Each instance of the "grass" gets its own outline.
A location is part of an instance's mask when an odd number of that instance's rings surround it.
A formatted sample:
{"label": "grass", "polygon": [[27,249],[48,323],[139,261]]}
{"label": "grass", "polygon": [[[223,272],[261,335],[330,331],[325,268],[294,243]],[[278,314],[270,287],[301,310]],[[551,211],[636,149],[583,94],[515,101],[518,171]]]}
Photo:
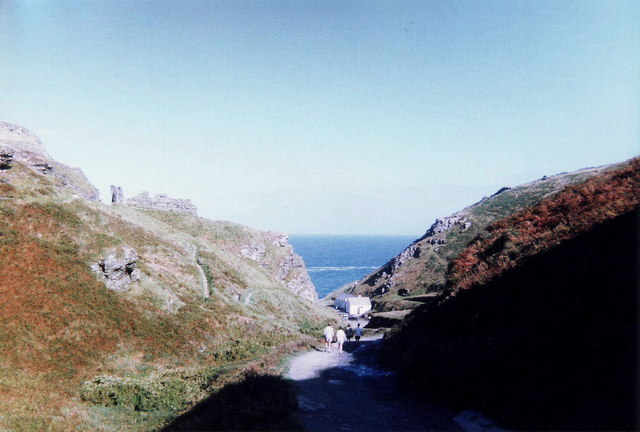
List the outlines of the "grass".
{"label": "grass", "polygon": [[[45,423],[52,430],[148,430],[160,427],[206,395],[236,381],[248,367],[268,372],[278,369],[278,359],[308,343],[309,335],[330,317],[330,313],[297,297],[277,279],[277,268],[287,251],[271,244],[269,235],[238,225],[212,222],[189,216],[127,208],[71,199],[66,192],[61,192],[43,177],[17,166],[9,176],[14,199],[0,202],[0,429],[40,431]],[[89,266],[111,253],[120,253],[123,245],[136,249],[143,278],[126,292],[109,291]],[[263,241],[267,267],[238,256],[240,245]],[[202,268],[212,290],[211,298],[203,299],[198,267]]]}
{"label": "grass", "polygon": [[[520,211],[556,194],[567,186],[580,183],[600,173],[605,173],[617,168],[615,166],[589,169],[553,176],[509,189],[498,194],[484,199],[462,210],[458,213],[466,217],[471,224],[470,228],[463,230],[461,225],[457,225],[445,232],[434,236],[445,240],[445,244],[435,245],[429,244],[427,239],[418,240],[419,256],[410,258],[398,269],[392,270],[391,265],[385,266],[351,290],[355,293],[371,296],[375,311],[381,312],[415,307],[415,305],[399,299],[397,293],[402,292],[411,295],[442,292],[445,287],[448,267],[477,235],[482,233],[487,226],[514,213]],[[393,274],[393,281],[389,283],[391,274]],[[383,271],[387,276],[381,278]],[[381,292],[384,286],[385,292]]]}
{"label": "grass", "polygon": [[624,167],[590,179],[581,184],[568,187],[554,196],[488,226],[486,231],[475,237],[469,245],[452,264],[449,274],[449,284],[452,289],[469,289],[474,285],[484,282],[545,249],[590,230],[599,223],[629,212],[640,203],[640,159],[634,159]]}
{"label": "grass", "polygon": [[450,268],[446,293],[412,312],[403,324],[384,340],[384,358],[388,365],[398,369],[405,382],[426,396],[451,403],[460,408],[480,409],[512,430],[637,430],[638,426],[638,309],[637,239],[640,202],[640,160],[636,159],[615,170],[609,170],[578,185],[573,185],[533,206],[494,223],[474,239]]}

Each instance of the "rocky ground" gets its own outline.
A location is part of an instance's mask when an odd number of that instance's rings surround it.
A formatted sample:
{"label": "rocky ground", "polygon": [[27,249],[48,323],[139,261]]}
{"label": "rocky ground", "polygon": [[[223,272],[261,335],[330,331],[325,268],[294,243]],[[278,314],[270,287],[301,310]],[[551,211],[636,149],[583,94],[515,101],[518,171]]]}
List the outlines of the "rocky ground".
{"label": "rocky ground", "polygon": [[400,387],[395,375],[379,367],[375,360],[375,354],[380,344],[381,336],[365,337],[361,342],[347,342],[344,353],[339,353],[335,344],[328,354],[319,343],[317,350],[305,353],[293,359],[287,377],[296,383],[298,391],[298,418],[308,432],[343,431],[347,432],[370,431],[425,431],[462,430],[484,432],[501,430],[478,413],[467,411],[460,412],[443,406],[421,402],[409,395]]}

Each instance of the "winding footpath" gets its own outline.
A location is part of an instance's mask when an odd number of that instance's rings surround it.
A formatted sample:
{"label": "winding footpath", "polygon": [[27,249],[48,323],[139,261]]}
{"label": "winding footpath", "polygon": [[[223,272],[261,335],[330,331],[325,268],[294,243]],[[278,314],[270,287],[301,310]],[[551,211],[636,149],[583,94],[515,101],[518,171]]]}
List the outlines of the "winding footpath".
{"label": "winding footpath", "polygon": [[478,413],[471,411],[457,412],[445,407],[418,401],[401,390],[394,373],[383,370],[375,362],[375,354],[381,341],[380,337],[364,339],[358,343],[348,341],[345,352],[339,354],[335,345],[329,353],[320,350],[304,353],[292,360],[287,377],[296,383],[298,390],[298,417],[308,432],[328,432],[436,431],[498,432],[502,430]]}

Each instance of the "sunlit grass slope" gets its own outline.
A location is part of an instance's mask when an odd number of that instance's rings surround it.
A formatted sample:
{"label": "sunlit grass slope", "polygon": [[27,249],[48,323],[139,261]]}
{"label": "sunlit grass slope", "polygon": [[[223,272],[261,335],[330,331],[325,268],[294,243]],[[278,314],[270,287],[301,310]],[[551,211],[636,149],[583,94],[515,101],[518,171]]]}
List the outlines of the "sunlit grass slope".
{"label": "sunlit grass slope", "polygon": [[[270,371],[287,352],[312,340],[305,333],[316,331],[331,316],[322,308],[293,294],[282,282],[278,272],[287,249],[273,243],[269,234],[227,222],[214,222],[192,216],[114,206],[78,199],[50,182],[48,177],[18,164],[0,173],[0,430],[150,430],[161,426],[197,401],[240,376],[246,368]],[[136,250],[142,278],[123,292],[110,291],[90,266],[111,253],[122,256],[123,246]],[[239,251],[243,244],[264,244],[264,255],[259,262],[242,257]]]}

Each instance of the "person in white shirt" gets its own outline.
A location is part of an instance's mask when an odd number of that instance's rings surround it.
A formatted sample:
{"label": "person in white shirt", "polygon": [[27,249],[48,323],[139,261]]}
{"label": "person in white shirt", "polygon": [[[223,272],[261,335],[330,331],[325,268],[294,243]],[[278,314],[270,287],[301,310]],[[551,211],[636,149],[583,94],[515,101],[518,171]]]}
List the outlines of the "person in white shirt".
{"label": "person in white shirt", "polygon": [[338,345],[338,349],[339,353],[343,353],[343,345],[347,338],[342,326],[341,325],[336,333],[336,337]]}
{"label": "person in white shirt", "polygon": [[334,330],[330,323],[324,328],[323,335],[324,333],[325,347],[325,352],[330,352],[331,345],[333,338],[334,334]]}

